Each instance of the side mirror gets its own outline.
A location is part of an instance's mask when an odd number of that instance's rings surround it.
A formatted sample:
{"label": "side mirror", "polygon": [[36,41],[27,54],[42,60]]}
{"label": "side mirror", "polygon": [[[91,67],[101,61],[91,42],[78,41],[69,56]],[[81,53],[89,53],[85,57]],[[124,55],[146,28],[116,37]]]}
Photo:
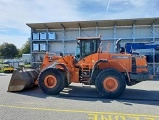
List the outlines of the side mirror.
{"label": "side mirror", "polygon": [[61,54],[59,55],[63,57],[63,53],[59,53]]}
{"label": "side mirror", "polygon": [[116,51],[119,52],[120,50],[121,45],[120,47],[120,45],[121,39],[118,39],[116,42]]}
{"label": "side mirror", "polygon": [[119,51],[121,52],[119,53],[123,53],[121,54],[125,53],[125,48],[124,47],[120,47]]}
{"label": "side mirror", "polygon": [[77,58],[80,58],[80,55],[76,55]]}

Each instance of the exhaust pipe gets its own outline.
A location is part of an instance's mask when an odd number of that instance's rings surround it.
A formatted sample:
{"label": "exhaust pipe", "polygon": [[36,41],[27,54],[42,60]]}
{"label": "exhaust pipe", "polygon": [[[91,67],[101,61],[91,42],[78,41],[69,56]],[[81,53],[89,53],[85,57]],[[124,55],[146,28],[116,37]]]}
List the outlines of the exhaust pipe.
{"label": "exhaust pipe", "polygon": [[116,52],[119,52],[120,50],[121,44],[120,46],[121,39],[118,39],[116,42],[116,46],[115,46],[116,48]]}
{"label": "exhaust pipe", "polygon": [[38,70],[22,71],[14,70],[14,71],[11,78],[8,88],[8,92],[19,91],[21,91],[28,88],[32,88],[32,87],[37,85],[37,80],[39,73],[39,71]]}

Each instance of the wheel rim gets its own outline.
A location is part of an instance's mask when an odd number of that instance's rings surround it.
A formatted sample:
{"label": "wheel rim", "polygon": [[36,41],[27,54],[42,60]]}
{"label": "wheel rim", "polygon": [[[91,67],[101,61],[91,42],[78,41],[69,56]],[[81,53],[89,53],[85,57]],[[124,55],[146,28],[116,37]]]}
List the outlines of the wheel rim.
{"label": "wheel rim", "polygon": [[56,86],[57,82],[57,81],[56,77],[52,75],[49,75],[45,77],[44,82],[45,86],[49,88],[52,88]]}
{"label": "wheel rim", "polygon": [[116,79],[112,77],[110,77],[106,78],[103,82],[103,86],[107,91],[112,92],[116,90],[118,86],[118,83]]}

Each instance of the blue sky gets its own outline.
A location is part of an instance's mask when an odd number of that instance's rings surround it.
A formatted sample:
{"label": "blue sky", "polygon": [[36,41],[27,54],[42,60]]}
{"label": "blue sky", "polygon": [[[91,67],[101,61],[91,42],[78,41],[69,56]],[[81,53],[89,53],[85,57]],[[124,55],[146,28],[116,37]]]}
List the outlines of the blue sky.
{"label": "blue sky", "polygon": [[30,37],[30,28],[25,24],[27,23],[50,22],[73,21],[94,20],[117,19],[140,18],[159,17],[159,0],[0,0],[0,45],[4,42],[12,43],[14,44],[19,48],[21,48],[29,37]]}

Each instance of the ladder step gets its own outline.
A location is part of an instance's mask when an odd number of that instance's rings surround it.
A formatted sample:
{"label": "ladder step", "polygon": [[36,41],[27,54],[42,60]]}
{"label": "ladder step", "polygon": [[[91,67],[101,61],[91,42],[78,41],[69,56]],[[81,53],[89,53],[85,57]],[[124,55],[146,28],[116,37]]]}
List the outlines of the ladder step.
{"label": "ladder step", "polygon": [[86,76],[87,78],[91,76],[87,75],[82,75],[81,77],[85,78]]}

